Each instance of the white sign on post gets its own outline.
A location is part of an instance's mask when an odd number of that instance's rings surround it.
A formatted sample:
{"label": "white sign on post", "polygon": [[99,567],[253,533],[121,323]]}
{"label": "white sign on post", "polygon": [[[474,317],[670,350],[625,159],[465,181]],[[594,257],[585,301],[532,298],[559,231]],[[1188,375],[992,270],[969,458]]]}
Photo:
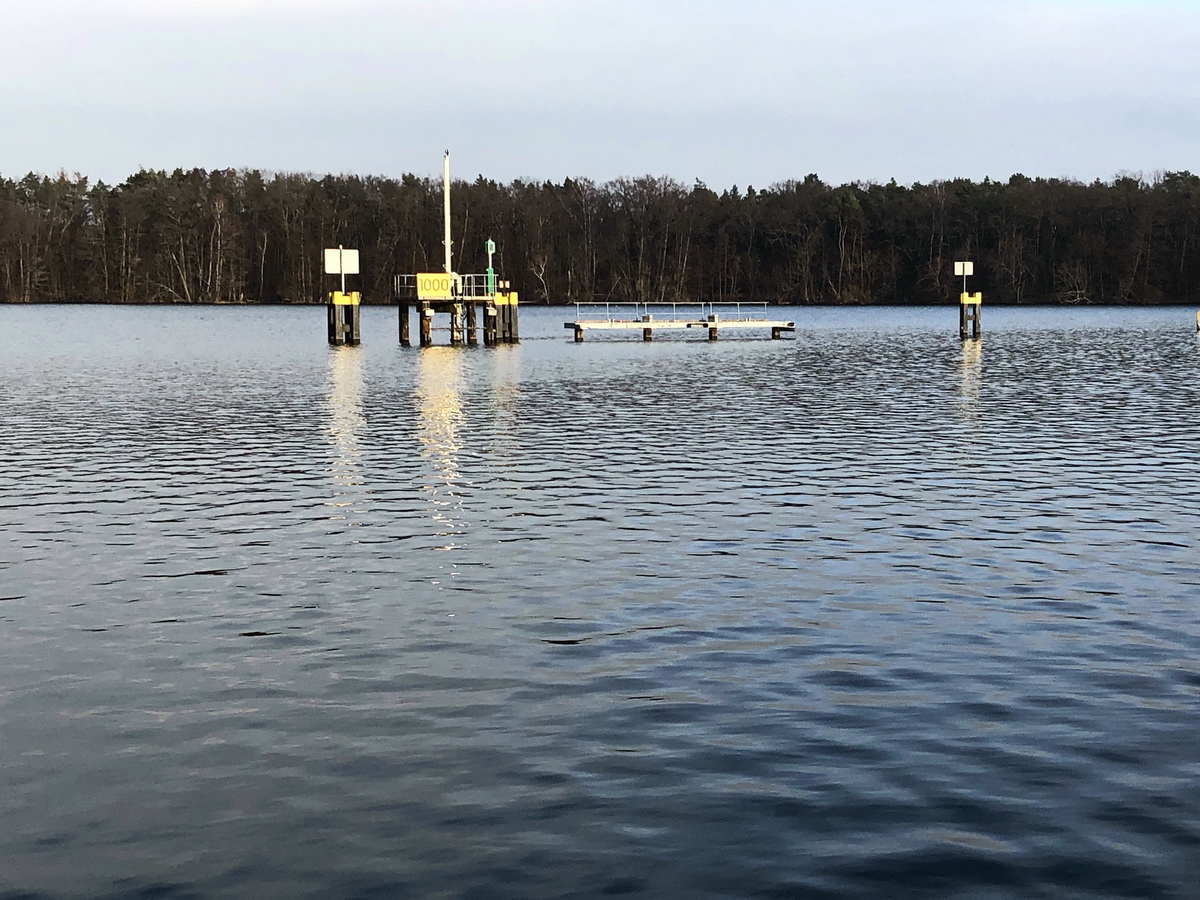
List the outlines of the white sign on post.
{"label": "white sign on post", "polygon": [[955,276],[973,276],[973,261],[956,261],[954,264],[955,267],[954,272]]}
{"label": "white sign on post", "polygon": [[334,248],[324,250],[324,270],[326,274],[337,275],[356,275],[360,273],[359,264],[359,251],[355,249]]}

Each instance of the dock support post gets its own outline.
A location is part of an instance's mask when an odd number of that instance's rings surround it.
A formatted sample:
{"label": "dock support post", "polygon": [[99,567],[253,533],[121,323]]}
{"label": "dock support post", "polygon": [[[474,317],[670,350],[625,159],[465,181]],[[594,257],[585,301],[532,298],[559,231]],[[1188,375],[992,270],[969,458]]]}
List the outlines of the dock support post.
{"label": "dock support post", "polygon": [[400,300],[398,306],[398,333],[400,347],[410,347],[410,328],[409,303],[405,300]]}
{"label": "dock support post", "polygon": [[450,310],[450,345],[457,346],[462,343],[462,304],[453,304]]}
{"label": "dock support post", "polygon": [[718,321],[718,317],[714,314],[707,315],[708,329],[708,341],[716,341],[718,338],[718,329],[717,325]]}
{"label": "dock support post", "polygon": [[360,341],[360,313],[359,308],[360,296],[359,292],[347,292],[335,291],[328,294],[327,313],[327,331],[328,343],[332,345],[358,345]]}
{"label": "dock support post", "polygon": [[421,347],[427,347],[432,345],[432,323],[433,311],[428,302],[423,302],[419,310],[419,342]]}
{"label": "dock support post", "polygon": [[506,343],[510,341],[511,325],[511,307],[508,294],[503,292],[497,292],[495,301],[497,326],[497,342]]}
{"label": "dock support post", "polygon": [[478,342],[477,311],[475,300],[469,300],[466,306],[466,323],[467,341],[468,345],[475,346]]}
{"label": "dock support post", "polygon": [[980,313],[982,302],[982,294],[977,292],[973,294],[962,292],[960,296],[960,310],[959,325],[960,339],[966,340],[968,336],[968,325],[970,325],[970,337],[979,338],[981,334]]}
{"label": "dock support post", "polygon": [[519,339],[517,317],[518,294],[514,291],[499,291],[495,296],[494,304],[496,308],[498,332],[497,338],[500,343],[516,343]]}
{"label": "dock support post", "polygon": [[484,305],[483,314],[483,338],[485,346],[494,346],[497,342],[497,310],[494,304],[490,301]]}
{"label": "dock support post", "polygon": [[584,339],[584,332],[582,327],[578,325],[575,325],[574,330],[574,342],[578,343],[582,343]]}
{"label": "dock support post", "polygon": [[780,340],[782,337],[782,329],[778,327],[772,327],[771,332],[771,336],[772,340]]}

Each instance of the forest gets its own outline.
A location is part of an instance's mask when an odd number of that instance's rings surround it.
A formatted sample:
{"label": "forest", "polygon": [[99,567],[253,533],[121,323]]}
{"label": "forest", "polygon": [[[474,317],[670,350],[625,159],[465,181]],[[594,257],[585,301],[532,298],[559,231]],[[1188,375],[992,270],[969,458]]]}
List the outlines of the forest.
{"label": "forest", "polygon": [[[551,182],[455,181],[452,189],[455,269],[464,274],[485,271],[485,241],[497,242],[495,268],[527,302],[628,301],[753,301],[786,304],[923,304],[955,301],[961,283],[953,275],[954,260],[975,261],[971,290],[982,291],[988,304],[1151,304],[1200,302],[1200,177],[1185,171],[1090,182],[1013,175],[1007,182],[960,179],[908,185],[865,182],[831,186],[814,175],[761,188],[715,190],[665,177],[622,178],[600,184],[585,178]],[[392,302],[392,275],[443,269],[441,183],[439,178],[293,174],[240,170],[142,171],[113,186],[68,173],[0,179],[0,301],[115,303],[315,303],[337,285],[321,271],[323,248],[344,245],[361,251],[363,303]]]}

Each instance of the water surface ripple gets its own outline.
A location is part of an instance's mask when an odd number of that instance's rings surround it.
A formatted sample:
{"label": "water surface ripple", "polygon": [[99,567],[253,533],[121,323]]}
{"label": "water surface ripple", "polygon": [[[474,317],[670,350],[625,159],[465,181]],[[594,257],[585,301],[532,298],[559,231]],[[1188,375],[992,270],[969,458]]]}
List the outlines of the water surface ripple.
{"label": "water surface ripple", "polygon": [[569,341],[562,311],[525,309],[518,347],[408,350],[396,347],[394,310],[364,309],[362,348],[326,348],[321,309],[0,307],[4,347],[0,417],[0,897],[550,898],[555,897],[1193,897],[1200,864],[1200,569],[1195,540],[1200,528],[1200,347],[1187,310],[988,310],[982,343],[957,341],[953,310],[794,310],[795,340]]}

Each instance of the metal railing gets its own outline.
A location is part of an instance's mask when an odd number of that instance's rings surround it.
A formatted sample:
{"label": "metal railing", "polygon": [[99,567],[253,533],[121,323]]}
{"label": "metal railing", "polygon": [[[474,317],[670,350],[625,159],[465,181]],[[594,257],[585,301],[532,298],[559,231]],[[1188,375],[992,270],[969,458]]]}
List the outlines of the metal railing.
{"label": "metal railing", "polygon": [[[472,299],[481,299],[491,296],[498,288],[500,280],[493,275],[492,290],[488,290],[488,275],[484,273],[459,275],[455,277],[454,294],[455,298]],[[417,275],[413,274],[394,275],[394,289],[396,297],[401,298],[415,299],[417,295]]]}
{"label": "metal railing", "polygon": [[604,310],[602,321],[612,322],[623,321],[643,321],[649,316],[651,320],[666,321],[706,321],[711,317],[727,321],[752,321],[767,318],[768,302],[613,302],[581,301],[575,303],[577,319],[584,320],[584,312],[598,320],[598,310]]}

